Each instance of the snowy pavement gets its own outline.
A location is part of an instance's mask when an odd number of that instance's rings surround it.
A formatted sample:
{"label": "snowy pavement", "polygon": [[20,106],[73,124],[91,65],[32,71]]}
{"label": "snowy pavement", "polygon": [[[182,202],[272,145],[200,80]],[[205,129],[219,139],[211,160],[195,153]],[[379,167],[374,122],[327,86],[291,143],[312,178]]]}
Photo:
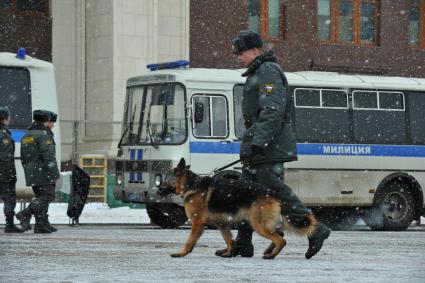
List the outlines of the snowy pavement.
{"label": "snowy pavement", "polygon": [[186,240],[189,229],[149,229],[145,226],[129,225],[85,225],[74,227],[66,225],[58,225],[59,232],[47,235],[41,235],[28,232],[21,234],[5,234],[0,230],[0,282],[159,282],[361,282],[425,282],[425,228],[419,227],[402,232],[334,231],[326,242],[321,252],[310,260],[303,258],[308,245],[306,240],[293,236],[286,236],[287,246],[274,260],[268,261],[261,258],[262,252],[270,242],[254,234],[255,253],[253,258],[239,258],[224,259],[214,256],[215,250],[224,247],[224,243],[218,230],[207,230],[191,254],[183,258],[171,258],[169,254],[178,250]]}
{"label": "snowy pavement", "polygon": [[[149,224],[150,220],[145,209],[140,209],[125,207],[109,208],[106,203],[89,203],[86,204],[80,217],[80,223],[85,224]],[[67,208],[67,203],[52,203],[49,207],[49,221],[55,224],[69,224],[69,218],[66,214]],[[3,211],[3,203],[0,203],[0,224],[4,224],[5,220],[4,216],[1,212]],[[20,209],[20,204],[18,203],[15,210],[17,213]],[[421,223],[425,225],[425,218],[421,217]],[[360,219],[358,224],[365,225]],[[32,223],[34,223],[34,219],[32,219]]]}
{"label": "snowy pavement", "polygon": [[[148,224],[150,221],[145,209],[138,209],[126,207],[109,208],[106,203],[89,203],[86,204],[80,217],[80,223],[89,224]],[[49,207],[49,219],[51,223],[58,224],[69,224],[69,218],[66,214],[68,205],[65,203],[52,203]],[[4,224],[5,220],[4,215],[0,213],[0,224]],[[17,213],[20,209],[20,204],[18,203],[15,209]],[[3,203],[0,203],[0,212],[3,211]],[[34,217],[31,222],[34,223]]]}

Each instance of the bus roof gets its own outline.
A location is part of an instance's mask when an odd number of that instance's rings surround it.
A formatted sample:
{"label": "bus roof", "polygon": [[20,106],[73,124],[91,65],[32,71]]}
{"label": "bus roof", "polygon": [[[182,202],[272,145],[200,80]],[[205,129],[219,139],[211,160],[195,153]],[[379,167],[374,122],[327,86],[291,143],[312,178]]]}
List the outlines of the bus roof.
{"label": "bus roof", "polygon": [[[390,77],[386,76],[359,75],[353,74],[344,74],[333,72],[302,71],[298,72],[284,72],[290,85],[297,86],[320,87],[357,88],[396,89],[401,89],[425,91],[425,78]],[[151,82],[151,83],[165,80],[185,82],[194,82],[198,83],[202,82],[215,83],[244,83],[246,78],[240,76],[245,69],[238,69],[234,70],[228,69],[185,68],[178,69],[169,69],[149,72],[141,76],[135,77],[129,79],[127,85],[128,86]]]}

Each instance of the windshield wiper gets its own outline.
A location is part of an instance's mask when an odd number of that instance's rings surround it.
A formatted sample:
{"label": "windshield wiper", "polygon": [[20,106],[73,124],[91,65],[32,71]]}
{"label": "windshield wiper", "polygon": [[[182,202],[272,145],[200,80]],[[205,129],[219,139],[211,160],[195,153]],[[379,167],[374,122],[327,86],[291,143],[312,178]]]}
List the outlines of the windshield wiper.
{"label": "windshield wiper", "polygon": [[146,124],[146,131],[148,135],[152,145],[154,148],[158,148],[158,144],[156,143],[155,142],[152,136],[151,129],[151,124],[150,119],[151,113],[152,103],[150,103],[149,108]]}
{"label": "windshield wiper", "polygon": [[168,88],[167,90],[163,106],[163,110],[162,125],[162,132],[161,139],[164,141],[168,133],[168,104],[169,94],[170,92]]}
{"label": "windshield wiper", "polygon": [[[136,109],[137,109],[137,105],[134,106],[133,114],[129,123],[125,129],[122,135],[118,144],[118,148],[121,148],[122,142],[124,138],[127,133],[128,130],[131,129],[132,129],[134,121],[135,117]],[[130,132],[130,136],[131,138],[132,130]]]}

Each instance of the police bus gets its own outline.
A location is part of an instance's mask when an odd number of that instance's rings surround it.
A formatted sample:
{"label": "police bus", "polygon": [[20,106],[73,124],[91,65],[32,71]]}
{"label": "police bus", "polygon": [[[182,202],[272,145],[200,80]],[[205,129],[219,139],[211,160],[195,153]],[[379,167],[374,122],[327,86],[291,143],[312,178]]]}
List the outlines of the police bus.
{"label": "police bus", "polygon": [[[15,142],[15,162],[17,173],[17,198],[30,198],[33,194],[31,188],[26,186],[24,172],[20,160],[20,141],[26,130],[32,124],[32,111],[36,109],[45,109],[58,113],[58,109],[54,70],[53,65],[48,62],[36,59],[26,55],[24,48],[20,48],[17,54],[7,53],[0,52],[0,106],[7,106],[11,113],[11,120],[9,128],[12,133],[12,137]],[[55,135],[56,145],[56,158],[60,161],[60,154],[61,150],[60,143],[60,124],[58,119],[53,130]]]}
{"label": "police bus", "polygon": [[[297,136],[298,161],[285,164],[286,171],[285,180],[307,206],[311,207],[318,217],[332,226],[355,223],[360,216],[374,230],[403,230],[424,214],[425,158],[425,79],[341,74],[337,73],[307,71],[303,72],[286,73],[295,109],[293,117]],[[215,168],[226,165],[239,158],[240,140],[244,130],[241,108],[242,95],[245,79],[241,77],[242,70],[187,68],[187,61],[178,61],[165,64],[148,65],[152,72],[128,80],[122,133],[116,165],[117,184],[114,190],[114,198],[127,202],[145,203],[150,220],[163,227],[177,227],[186,221],[181,196],[161,197],[156,194],[165,172],[176,165],[183,156],[194,172],[201,174],[212,174]],[[238,178],[242,167],[239,163],[219,173],[221,177]]]}

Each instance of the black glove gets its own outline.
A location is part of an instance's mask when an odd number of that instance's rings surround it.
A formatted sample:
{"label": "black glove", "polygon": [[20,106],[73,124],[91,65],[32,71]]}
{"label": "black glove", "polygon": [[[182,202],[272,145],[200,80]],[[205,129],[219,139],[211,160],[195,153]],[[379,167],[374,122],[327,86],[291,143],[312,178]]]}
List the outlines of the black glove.
{"label": "black glove", "polygon": [[253,145],[251,146],[252,152],[252,156],[254,156],[258,154],[263,154],[263,148],[259,146],[255,145]]}

